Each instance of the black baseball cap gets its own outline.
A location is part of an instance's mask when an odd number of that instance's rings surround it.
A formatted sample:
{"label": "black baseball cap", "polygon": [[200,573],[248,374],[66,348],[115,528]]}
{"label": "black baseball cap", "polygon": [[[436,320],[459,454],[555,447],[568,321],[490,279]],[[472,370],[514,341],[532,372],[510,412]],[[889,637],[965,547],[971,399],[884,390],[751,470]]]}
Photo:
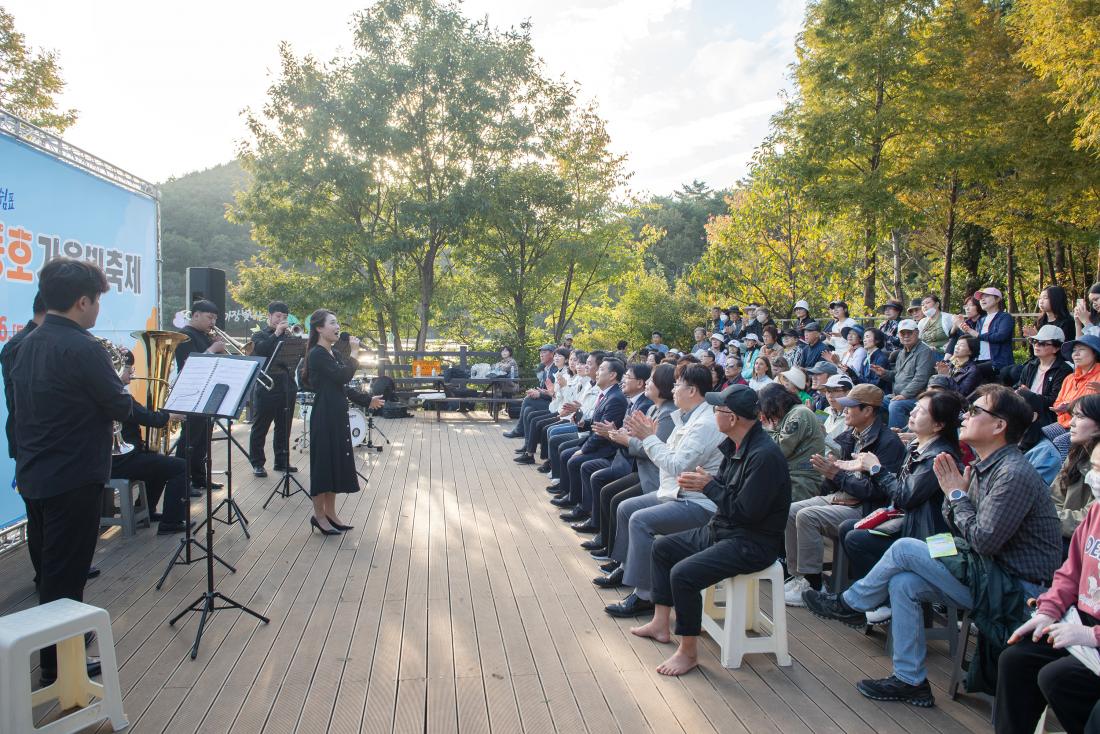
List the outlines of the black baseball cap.
{"label": "black baseball cap", "polygon": [[735,384],[720,392],[709,392],[704,395],[707,403],[713,406],[724,406],[739,416],[748,419],[755,419],[758,415],[759,409],[757,393],[747,385]]}

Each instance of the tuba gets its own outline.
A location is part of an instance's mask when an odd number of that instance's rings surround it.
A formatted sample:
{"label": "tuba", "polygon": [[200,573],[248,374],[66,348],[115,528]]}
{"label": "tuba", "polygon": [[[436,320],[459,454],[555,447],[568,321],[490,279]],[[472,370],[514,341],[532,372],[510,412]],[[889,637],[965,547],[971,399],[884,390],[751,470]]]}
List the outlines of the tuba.
{"label": "tuba", "polygon": [[[107,338],[95,337],[107,352],[113,368],[120,378],[125,370],[127,365],[121,351]],[[120,422],[115,421],[113,425],[112,456],[118,456],[128,454],[134,450],[134,446],[125,442],[122,433]]]}
{"label": "tuba", "polygon": [[[145,349],[147,374],[147,388],[145,405],[150,410],[158,410],[163,407],[169,392],[169,384],[168,377],[173,366],[175,347],[189,340],[187,336],[178,332],[153,330],[131,332],[131,336],[141,341]],[[172,421],[163,428],[146,427],[146,442],[150,450],[165,454],[169,451],[170,437],[176,426],[177,421]]]}

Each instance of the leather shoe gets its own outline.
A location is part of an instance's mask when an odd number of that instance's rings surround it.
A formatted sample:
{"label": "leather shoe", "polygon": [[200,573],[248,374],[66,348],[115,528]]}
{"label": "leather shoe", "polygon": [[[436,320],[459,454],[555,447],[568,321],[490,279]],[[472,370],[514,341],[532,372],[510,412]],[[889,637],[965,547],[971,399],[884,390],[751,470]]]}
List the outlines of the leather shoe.
{"label": "leather shoe", "polygon": [[87,575],[88,579],[99,577],[101,572],[95,565],[91,565],[89,569]]}
{"label": "leather shoe", "polygon": [[623,578],[625,574],[625,570],[620,566],[605,576],[598,576],[591,581],[597,586],[603,588],[616,588],[623,585]]}
{"label": "leather shoe", "polygon": [[545,488],[548,493],[552,495],[559,496],[562,492],[559,485],[555,484],[554,485],[550,485]]}
{"label": "leather shoe", "polygon": [[610,561],[609,549],[605,548],[600,548],[590,551],[590,555],[593,560],[600,561]]}
{"label": "leather shoe", "polygon": [[514,462],[518,464],[528,465],[532,465],[536,463],[533,456],[526,452],[514,458]]}
{"label": "leather shoe", "polygon": [[632,592],[621,602],[616,604],[612,604],[605,607],[605,612],[612,617],[628,618],[651,612],[653,611],[654,605],[651,601],[644,600],[638,597],[637,594]]}
{"label": "leather shoe", "polygon": [[584,521],[570,526],[575,531],[582,534],[599,533],[599,526],[591,522],[591,518]]}
{"label": "leather shoe", "polygon": [[197,487],[193,485],[188,493],[191,498],[200,498],[203,496],[201,488]]}
{"label": "leather shoe", "polygon": [[545,461],[543,464],[538,467],[537,471],[546,474],[552,472],[552,467],[549,461]]}
{"label": "leather shoe", "polygon": [[514,450],[514,454],[519,454],[526,453],[526,450],[524,446],[522,446]]}
{"label": "leather shoe", "polygon": [[591,551],[591,550],[602,549],[605,547],[605,542],[601,534],[598,534],[589,540],[584,541],[580,544],[583,549]]}
{"label": "leather shoe", "polygon": [[559,518],[565,521],[572,522],[587,520],[589,514],[579,507],[573,507],[573,508],[564,512],[559,514]]}
{"label": "leather shoe", "polygon": [[254,476],[262,478],[269,476],[265,469],[262,465],[253,465],[253,472]]}
{"label": "leather shoe", "polygon": [[[40,668],[40,686],[45,687],[51,685],[57,680],[57,673],[56,669]],[[93,657],[87,657],[87,676],[94,677],[101,675],[101,664],[99,658]]]}
{"label": "leather shoe", "polygon": [[521,437],[521,434],[516,433],[513,431],[508,431],[503,433],[504,438],[517,438]]}
{"label": "leather shoe", "polygon": [[274,466],[273,470],[278,473],[286,472],[287,473],[296,473],[298,470],[298,468],[294,466]]}
{"label": "leather shoe", "polygon": [[609,560],[609,561],[600,565],[600,570],[605,573],[609,574],[622,565],[616,560]]}
{"label": "leather shoe", "polygon": [[180,522],[168,523],[161,521],[163,522],[158,523],[157,535],[165,535],[174,534],[186,531],[187,527],[185,522],[181,521]]}
{"label": "leather shoe", "polygon": [[572,500],[566,495],[562,495],[550,500],[551,504],[555,506],[560,508],[571,507],[573,504]]}

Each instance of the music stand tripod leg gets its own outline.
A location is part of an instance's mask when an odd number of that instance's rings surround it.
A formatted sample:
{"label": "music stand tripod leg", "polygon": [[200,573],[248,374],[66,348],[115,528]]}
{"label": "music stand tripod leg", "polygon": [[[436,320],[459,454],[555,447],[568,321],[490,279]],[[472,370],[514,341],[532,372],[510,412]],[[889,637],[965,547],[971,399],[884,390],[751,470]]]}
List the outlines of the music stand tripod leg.
{"label": "music stand tripod leg", "polygon": [[[214,585],[214,561],[216,557],[212,552],[213,542],[213,524],[208,521],[206,525],[207,547],[206,561],[207,571],[207,591],[168,621],[171,627],[188,612],[197,611],[201,614],[194,644],[190,653],[191,659],[196,659],[199,647],[208,617],[213,612],[219,609],[236,608],[249,613],[265,623],[269,622],[268,618],[225,596],[216,591]],[[213,510],[213,504],[209,490],[206,494],[206,506],[208,518]],[[208,457],[206,471],[208,487],[212,477],[210,455],[208,442]],[[223,599],[229,606],[219,607],[214,603],[217,598]],[[213,427],[211,423],[207,441],[211,440]]]}

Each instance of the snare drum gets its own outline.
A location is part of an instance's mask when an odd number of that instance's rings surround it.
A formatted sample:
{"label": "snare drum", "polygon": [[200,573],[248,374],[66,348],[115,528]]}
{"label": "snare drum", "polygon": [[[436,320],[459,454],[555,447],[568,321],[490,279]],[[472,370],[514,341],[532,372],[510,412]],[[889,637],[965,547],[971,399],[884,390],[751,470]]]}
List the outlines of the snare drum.
{"label": "snare drum", "polygon": [[350,432],[352,446],[357,447],[366,441],[367,435],[367,419],[363,411],[357,407],[350,407],[348,411],[349,428]]}

